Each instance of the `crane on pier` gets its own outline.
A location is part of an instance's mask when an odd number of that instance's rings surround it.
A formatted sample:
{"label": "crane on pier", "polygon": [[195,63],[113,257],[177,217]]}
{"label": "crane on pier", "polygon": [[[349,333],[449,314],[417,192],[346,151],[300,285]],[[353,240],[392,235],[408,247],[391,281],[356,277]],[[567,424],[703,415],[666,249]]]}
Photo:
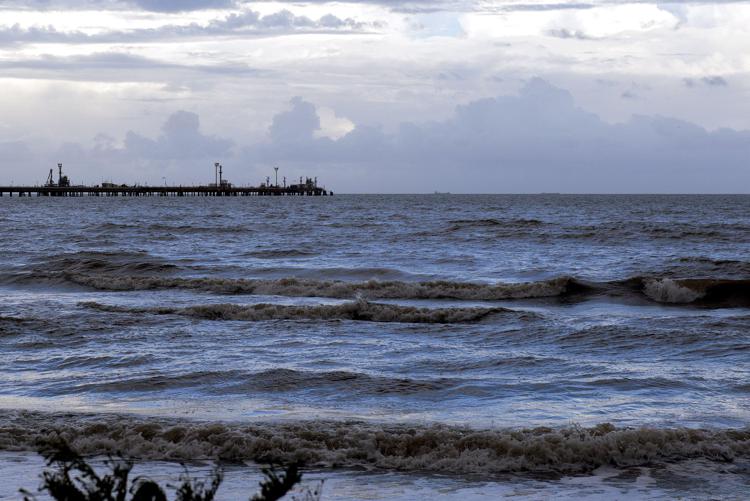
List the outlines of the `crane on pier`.
{"label": "crane on pier", "polygon": [[64,176],[62,172],[62,163],[58,163],[58,181],[56,184],[53,177],[53,169],[50,169],[47,179],[45,183],[45,187],[70,187],[70,181],[68,176]]}

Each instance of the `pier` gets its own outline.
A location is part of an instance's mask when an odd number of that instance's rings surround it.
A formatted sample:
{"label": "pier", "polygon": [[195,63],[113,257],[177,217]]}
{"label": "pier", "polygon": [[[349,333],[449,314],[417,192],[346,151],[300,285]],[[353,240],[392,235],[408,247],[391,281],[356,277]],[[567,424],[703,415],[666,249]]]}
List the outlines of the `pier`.
{"label": "pier", "polygon": [[101,197],[121,197],[170,196],[185,197],[208,196],[212,197],[221,196],[235,197],[240,196],[328,196],[334,194],[317,184],[317,178],[300,178],[300,183],[287,185],[285,177],[281,186],[278,182],[278,168],[276,168],[276,184],[270,183],[270,177],[258,186],[235,186],[223,178],[222,165],[215,163],[216,182],[204,185],[186,186],[149,186],[117,184],[107,182],[92,186],[72,185],[69,180],[62,172],[62,164],[58,164],[59,174],[57,182],[53,178],[53,171],[50,170],[46,184],[39,186],[0,186],[0,197],[6,196],[29,197],[82,197],[86,196]]}
{"label": "pier", "polygon": [[151,196],[305,196],[327,196],[332,193],[322,188],[302,189],[291,187],[239,187],[219,188],[208,186],[140,186],[118,187],[84,186],[56,187],[36,186],[0,186],[0,196],[17,196],[21,197],[40,196],[75,197],[91,196],[104,197],[117,196],[128,197]]}

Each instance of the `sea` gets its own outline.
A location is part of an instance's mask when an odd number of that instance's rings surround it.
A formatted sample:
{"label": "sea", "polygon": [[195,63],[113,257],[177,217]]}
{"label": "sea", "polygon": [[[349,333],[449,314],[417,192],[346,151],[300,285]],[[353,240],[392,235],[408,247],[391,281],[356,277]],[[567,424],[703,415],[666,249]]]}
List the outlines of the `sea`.
{"label": "sea", "polygon": [[185,469],[200,477],[219,464],[227,474],[218,499],[248,499],[257,488],[264,465],[303,462],[303,485],[322,485],[322,500],[462,499],[750,499],[750,196],[608,195],[338,195],[325,197],[240,197],[0,198],[0,499],[20,499],[19,488],[36,491],[44,462],[36,451],[40,440],[59,435],[96,463],[115,453],[137,460],[137,473],[173,483]]}

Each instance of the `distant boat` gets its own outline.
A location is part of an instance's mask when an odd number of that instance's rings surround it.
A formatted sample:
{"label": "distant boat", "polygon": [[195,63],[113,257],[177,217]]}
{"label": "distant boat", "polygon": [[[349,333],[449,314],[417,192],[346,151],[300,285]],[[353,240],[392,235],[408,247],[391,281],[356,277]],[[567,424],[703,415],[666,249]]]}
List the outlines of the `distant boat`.
{"label": "distant boat", "polygon": [[434,194],[437,195],[449,195],[452,193],[448,192],[443,192],[435,191]]}

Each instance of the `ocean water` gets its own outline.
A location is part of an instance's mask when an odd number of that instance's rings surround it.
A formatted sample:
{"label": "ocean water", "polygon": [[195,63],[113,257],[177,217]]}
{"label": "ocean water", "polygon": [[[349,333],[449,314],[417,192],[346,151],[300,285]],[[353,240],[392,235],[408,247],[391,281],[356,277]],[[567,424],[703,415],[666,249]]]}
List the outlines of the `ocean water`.
{"label": "ocean water", "polygon": [[595,499],[746,499],[750,490],[750,196],[402,195],[337,195],[333,197],[0,199],[0,499],[17,499],[17,487],[35,488],[42,463],[34,453],[37,439],[59,432],[86,454],[99,457],[118,451],[138,459],[143,472],[159,478],[177,477],[184,461],[200,472],[216,461],[228,466],[223,499],[244,498],[259,480],[258,463],[304,459],[310,481],[325,479],[324,499],[492,499],[497,497]]}

